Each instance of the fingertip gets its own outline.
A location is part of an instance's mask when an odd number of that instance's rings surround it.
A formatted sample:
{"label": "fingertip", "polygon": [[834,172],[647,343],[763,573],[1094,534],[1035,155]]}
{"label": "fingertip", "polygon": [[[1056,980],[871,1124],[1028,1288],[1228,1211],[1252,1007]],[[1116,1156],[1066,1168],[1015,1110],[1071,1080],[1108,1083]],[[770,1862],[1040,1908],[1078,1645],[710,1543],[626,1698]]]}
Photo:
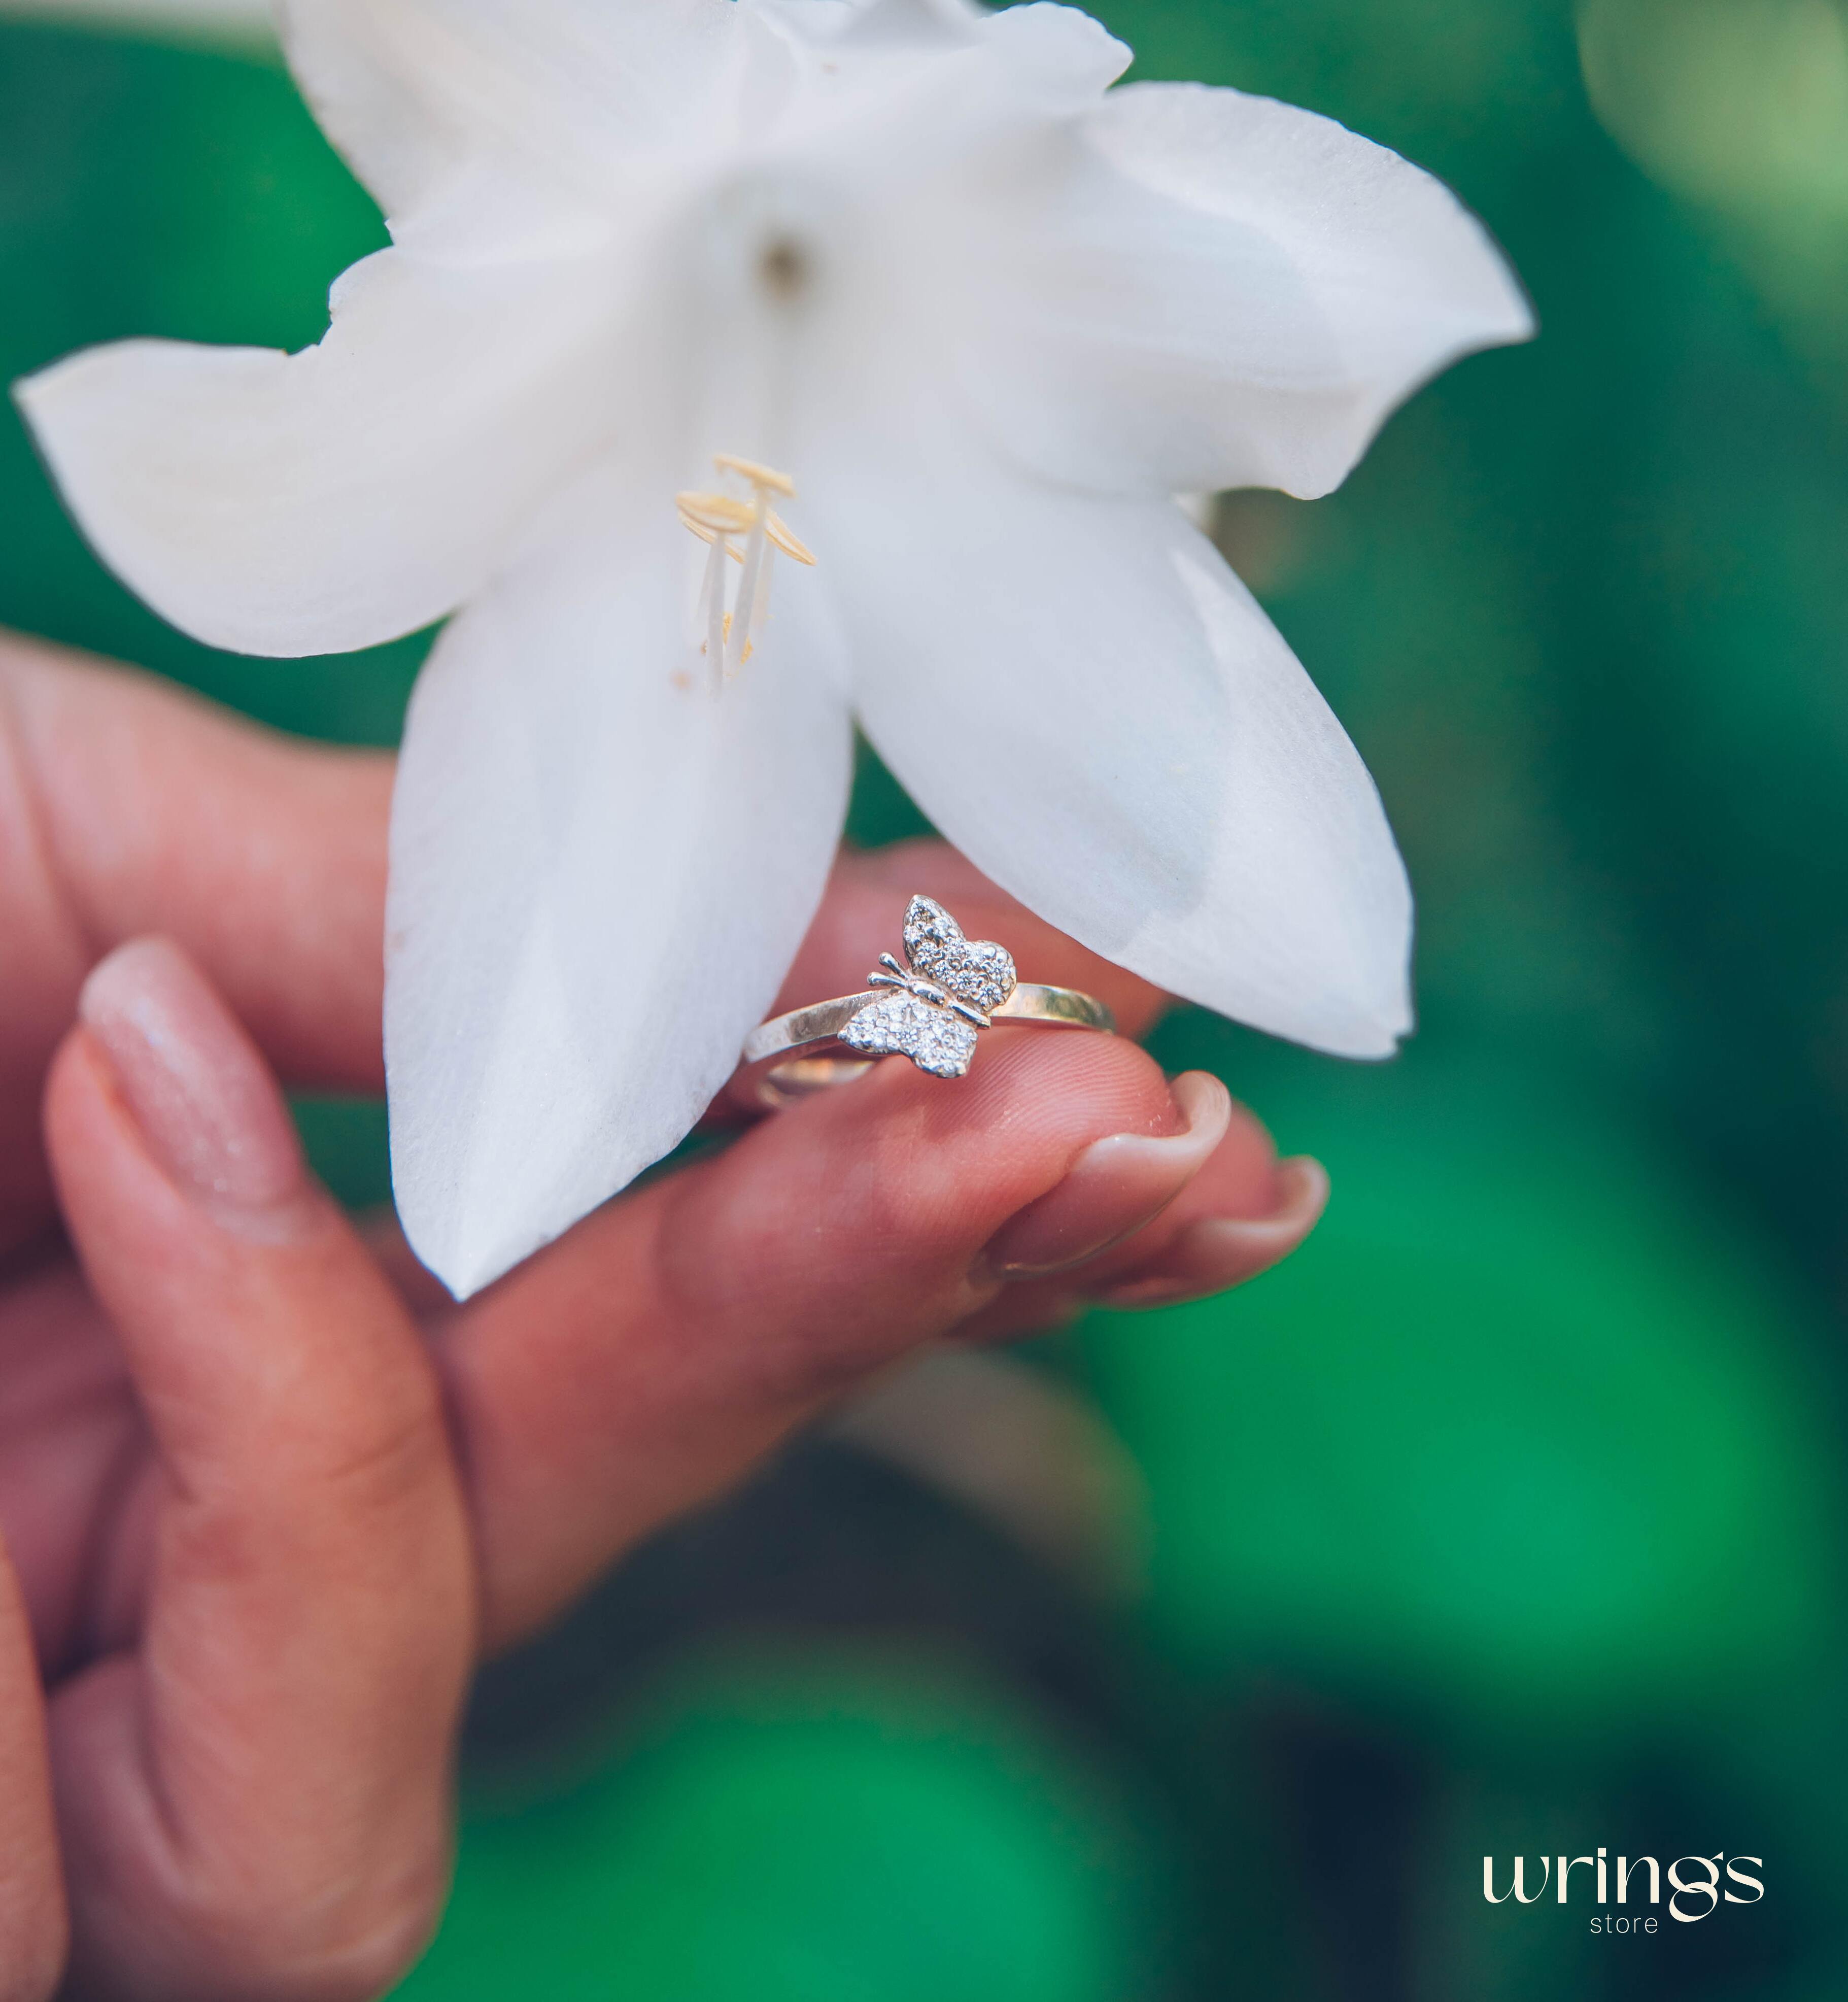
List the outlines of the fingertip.
{"label": "fingertip", "polygon": [[152,1156],[178,1186],[232,1210],[273,1210],[302,1191],[306,1170],[299,1144],[274,1077],[246,1033],[187,954],[168,939],[152,936],[130,941],[113,951],[90,972],[79,997],[79,1021],[107,1055],[120,1097]]}
{"label": "fingertip", "polygon": [[1007,1221],[981,1254],[986,1270],[1009,1281],[1045,1276],[1084,1263],[1151,1222],[1188,1186],[1218,1149],[1230,1125],[1233,1104],[1222,1082],[1207,1073],[1191,1072],[1172,1081],[1163,1132],[1129,1130],[1104,1135],[1083,1147],[1052,1191]]}
{"label": "fingertip", "polygon": [[[119,947],[94,971],[84,989],[80,1020],[55,1054],[45,1090],[45,1135],[65,1222],[91,1289],[109,1314],[163,1449],[251,1458],[260,1446],[345,1429],[343,1409],[371,1404],[381,1415],[428,1402],[430,1376],[413,1328],[354,1230],[308,1170],[286,1107],[267,1065],[214,990],[180,948],[162,939]],[[343,1374],[373,1386],[369,1400],[339,1387]]]}
{"label": "fingertip", "polygon": [[178,1242],[173,1224],[183,1211],[179,1194],[151,1157],[108,1052],[90,1030],[80,1023],[66,1034],[48,1068],[44,1094],[44,1137],[65,1225],[81,1257],[93,1249],[103,1257],[118,1242],[158,1266]]}
{"label": "fingertip", "polygon": [[1313,1233],[1325,1212],[1331,1184],[1327,1169],[1313,1157],[1299,1156],[1278,1163],[1273,1204],[1264,1215],[1204,1215],[1188,1220],[1145,1267],[1097,1294],[1100,1304],[1121,1309],[1147,1308],[1206,1297],[1237,1286],[1271,1269],[1295,1253]]}

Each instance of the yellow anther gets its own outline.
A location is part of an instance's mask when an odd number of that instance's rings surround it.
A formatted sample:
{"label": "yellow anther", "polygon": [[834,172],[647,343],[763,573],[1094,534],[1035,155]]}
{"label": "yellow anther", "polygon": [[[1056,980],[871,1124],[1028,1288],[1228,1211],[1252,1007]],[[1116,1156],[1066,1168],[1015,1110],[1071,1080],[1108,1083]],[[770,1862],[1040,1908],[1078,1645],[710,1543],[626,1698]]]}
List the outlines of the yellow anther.
{"label": "yellow anther", "polygon": [[[722,494],[687,491],[676,495],[676,507],[682,525],[709,546],[720,538],[745,535],[758,523],[758,509],[751,504]],[[818,560],[776,513],[765,509],[762,524],[767,540],[793,560],[813,567]],[[741,563],[745,560],[741,549],[728,543],[730,553]]]}
{"label": "yellow anther", "polygon": [[684,492],[676,495],[676,507],[684,523],[696,532],[703,528],[715,535],[747,533],[757,521],[757,509],[750,504],[719,493]]}
{"label": "yellow anther", "polygon": [[772,511],[767,513],[765,526],[767,539],[784,553],[799,563],[811,567],[817,565],[817,558],[790,530],[786,524]]}
{"label": "yellow anther", "polygon": [[[814,567],[818,560],[769,505],[769,495],[793,496],[794,483],[788,476],[754,462],[730,454],[715,455],[717,469],[748,482],[753,490],[748,500],[727,493],[689,490],[675,495],[678,517],[683,526],[711,549],[701,590],[698,618],[706,630],[701,650],[712,660],[716,688],[750,661],[767,612],[773,554],[778,552],[805,566]],[[727,609],[722,553],[740,563],[744,571],[732,609]]]}
{"label": "yellow anther", "polygon": [[744,479],[755,487],[775,491],[790,499],[796,496],[795,483],[789,476],[766,466],[730,454],[717,454],[713,460],[716,469],[722,472],[730,471]]}
{"label": "yellow anther", "polygon": [[[710,545],[720,540],[719,535],[690,516],[685,510],[681,510],[679,517],[682,524],[703,542]],[[741,566],[745,560],[743,549],[728,540],[727,543],[727,553]]]}

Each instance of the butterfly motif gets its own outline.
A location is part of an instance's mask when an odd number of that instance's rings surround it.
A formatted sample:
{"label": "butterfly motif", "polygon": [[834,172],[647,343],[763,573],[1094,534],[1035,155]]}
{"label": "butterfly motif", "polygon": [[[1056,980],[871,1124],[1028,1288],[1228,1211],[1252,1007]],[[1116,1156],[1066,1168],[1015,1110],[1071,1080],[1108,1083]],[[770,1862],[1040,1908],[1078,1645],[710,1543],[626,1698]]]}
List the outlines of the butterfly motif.
{"label": "butterfly motif", "polygon": [[966,1075],[976,1048],[977,1031],[990,1027],[992,1013],[1011,996],[1017,983],[1014,961],[1005,948],[990,941],[970,941],[956,920],[934,900],[916,895],[909,904],[902,930],[908,969],[888,954],[881,955],[881,968],[869,977],[871,985],[893,989],[857,1013],[840,1032],[840,1041],[867,1055],[904,1055],[929,1075],[952,1079]]}

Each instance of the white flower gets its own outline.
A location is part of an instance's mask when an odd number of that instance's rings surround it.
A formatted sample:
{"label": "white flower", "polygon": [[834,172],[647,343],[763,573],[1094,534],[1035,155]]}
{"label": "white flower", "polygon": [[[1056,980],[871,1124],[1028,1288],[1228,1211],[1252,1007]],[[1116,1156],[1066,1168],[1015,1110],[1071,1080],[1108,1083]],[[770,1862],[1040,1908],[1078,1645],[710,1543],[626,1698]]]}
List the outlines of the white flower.
{"label": "white flower", "polygon": [[[1480,227],[1428,176],[1321,117],[1222,89],[1113,84],[1129,53],[1082,12],[1044,4],[984,15],[960,0],[287,0],[284,33],[296,76],[391,220],[395,244],[340,280],[326,338],[299,356],[138,340],[78,355],[23,384],[20,397],[68,500],[103,556],[170,620],[210,643],[295,656],[378,643],[457,610],[415,692],[394,808],[386,1030],[398,1202],[414,1246],[459,1294],[482,1285],[621,1187],[689,1128],[769,1004],[818,900],[847,800],[853,717],[943,832],[1006,889],[1097,951],[1192,1000],[1331,1052],[1384,1055],[1408,1027],[1409,891],[1375,788],[1346,737],[1270,623],[1172,497],[1249,484],[1318,496],[1340,483],[1390,409],[1453,358],[1531,332],[1521,293]],[[677,514],[743,550],[765,490],[744,475],[713,495],[716,454],[786,469],[797,492],[777,505],[820,564],[779,575],[774,609]]]}

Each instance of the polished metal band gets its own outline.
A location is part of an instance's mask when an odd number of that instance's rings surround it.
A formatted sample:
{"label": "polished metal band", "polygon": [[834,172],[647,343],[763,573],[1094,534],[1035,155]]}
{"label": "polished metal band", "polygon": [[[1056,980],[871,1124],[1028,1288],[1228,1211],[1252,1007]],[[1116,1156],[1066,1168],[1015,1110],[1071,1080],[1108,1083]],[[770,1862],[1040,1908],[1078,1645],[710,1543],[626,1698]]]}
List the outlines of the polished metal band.
{"label": "polished metal band", "polygon": [[[857,1078],[872,1069],[878,1059],[842,1051],[837,1038],[855,1016],[882,998],[880,990],[872,989],[797,1009],[765,1022],[748,1036],[743,1048],[740,1078],[735,1088],[746,1100],[772,1110]],[[1087,994],[1064,988],[1023,982],[990,1014],[992,1023],[1082,1029],[1109,1034],[1115,1031],[1114,1017],[1107,1006]]]}

